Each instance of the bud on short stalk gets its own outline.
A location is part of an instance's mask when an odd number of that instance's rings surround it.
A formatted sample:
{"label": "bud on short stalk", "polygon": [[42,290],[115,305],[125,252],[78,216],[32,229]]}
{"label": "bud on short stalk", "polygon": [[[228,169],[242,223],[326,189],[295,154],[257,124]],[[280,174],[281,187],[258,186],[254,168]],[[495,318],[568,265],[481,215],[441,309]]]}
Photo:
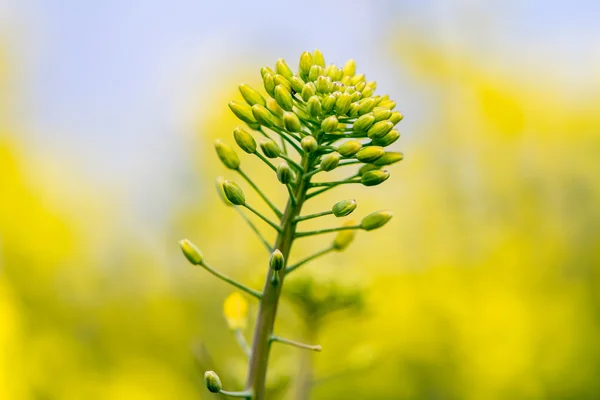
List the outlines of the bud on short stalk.
{"label": "bud on short stalk", "polygon": [[392,217],[391,211],[379,211],[370,214],[364,218],[362,220],[360,225],[362,229],[368,231],[379,228],[386,224]]}
{"label": "bud on short stalk", "polygon": [[219,393],[222,389],[222,385],[219,376],[213,371],[206,371],[204,375],[204,381],[207,388],[211,393]]}
{"label": "bud on short stalk", "polygon": [[240,160],[235,150],[228,145],[220,139],[216,139],[214,143],[217,154],[220,159],[225,166],[230,169],[235,170],[239,168],[240,164]]}
{"label": "bud on short stalk", "polygon": [[334,169],[338,166],[341,156],[338,152],[332,152],[322,157],[320,165],[320,168],[324,171],[330,171]]}
{"label": "bud on short stalk", "polygon": [[203,256],[201,252],[192,242],[187,239],[184,239],[179,242],[181,250],[190,263],[194,265],[200,265],[203,260]]}
{"label": "bud on short stalk", "polygon": [[333,214],[337,217],[342,217],[346,216],[350,214],[356,209],[357,205],[357,204],[355,200],[344,200],[337,202],[332,208],[332,210]]}
{"label": "bud on short stalk", "polygon": [[245,197],[243,192],[241,188],[233,181],[225,180],[223,183],[223,190],[227,199],[234,205],[245,205]]}

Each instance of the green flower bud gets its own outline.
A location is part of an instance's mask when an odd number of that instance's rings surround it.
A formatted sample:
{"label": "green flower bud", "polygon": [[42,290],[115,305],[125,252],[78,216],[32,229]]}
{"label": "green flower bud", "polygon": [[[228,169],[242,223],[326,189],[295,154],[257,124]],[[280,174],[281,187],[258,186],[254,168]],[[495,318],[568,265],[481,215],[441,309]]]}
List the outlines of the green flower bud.
{"label": "green flower bud", "polygon": [[308,77],[309,81],[316,81],[319,76],[323,73],[323,69],[321,66],[317,65],[313,65],[310,69]]}
{"label": "green flower bud", "polygon": [[352,118],[357,116],[358,114],[359,105],[357,102],[353,102],[350,107],[350,108],[347,113],[348,116]]}
{"label": "green flower bud", "polygon": [[372,139],[376,139],[384,137],[389,131],[391,131],[394,125],[389,121],[379,121],[372,125],[367,132],[368,137]]}
{"label": "green flower bud", "polygon": [[[333,242],[333,248],[337,251],[341,251],[345,249],[350,245],[353,240],[355,236],[355,230],[343,230],[338,232]],[[348,221],[342,225],[345,226],[353,226],[357,223],[354,221]]]}
{"label": "green flower bud", "polygon": [[301,93],[301,95],[304,101],[308,101],[308,99],[312,96],[316,94],[316,88],[314,83],[313,82],[309,82],[305,84]]}
{"label": "green flower bud", "polygon": [[343,200],[338,202],[332,207],[332,211],[335,216],[338,217],[342,217],[346,216],[350,214],[356,209],[357,205],[356,201],[353,199],[351,200]]}
{"label": "green flower bud", "polygon": [[335,94],[335,93],[339,93],[344,91],[344,86],[341,82],[337,81],[336,81],[332,83],[331,92]]}
{"label": "green flower bud", "polygon": [[272,253],[269,260],[269,265],[271,269],[275,271],[279,271],[284,267],[285,261],[285,260],[283,255],[279,249],[275,249]]}
{"label": "green flower bud", "polygon": [[265,156],[269,158],[276,158],[281,154],[281,150],[277,144],[271,139],[268,138],[264,138],[260,140],[259,144]]}
{"label": "green flower bud", "polygon": [[334,151],[322,157],[320,165],[320,168],[324,171],[330,171],[334,169],[338,166],[341,156],[339,153]]}
{"label": "green flower bud", "polygon": [[308,152],[308,153],[316,151],[318,148],[318,143],[314,137],[310,136],[305,136],[305,137],[301,139],[301,147],[302,147],[304,151]]}
{"label": "green flower bud", "polygon": [[272,112],[271,113],[276,115],[280,117],[283,117],[284,113],[284,111],[279,105],[275,99],[271,98],[267,98],[267,109]]}
{"label": "green flower bud", "polygon": [[364,173],[361,177],[361,183],[365,186],[375,186],[380,184],[385,181],[389,178],[389,172],[382,170],[374,170]]}
{"label": "green flower bud", "polygon": [[376,81],[369,81],[371,82],[367,82],[366,87],[373,89],[371,90],[376,90],[377,86],[377,85]]}
{"label": "green flower bud", "polygon": [[211,393],[219,393],[222,389],[222,385],[219,376],[213,371],[206,371],[204,375],[204,381],[207,388]]}
{"label": "green flower bud", "polygon": [[396,102],[388,99],[383,101],[378,104],[379,107],[383,107],[388,109],[391,110],[395,108],[396,104]]}
{"label": "green flower bud", "polygon": [[255,104],[259,104],[264,106],[266,104],[265,100],[261,94],[246,84],[241,84],[239,87],[240,92],[248,104],[251,106]]}
{"label": "green flower bud", "polygon": [[286,88],[281,85],[277,85],[275,89],[274,95],[277,102],[283,109],[287,111],[291,111],[293,107],[293,102],[292,97],[290,93]]}
{"label": "green flower bud", "polygon": [[[343,76],[339,81],[345,86],[350,86],[351,84],[351,77],[347,76]],[[343,72],[342,73],[343,75]]]}
{"label": "green flower bud", "polygon": [[226,206],[233,206],[233,205],[226,197],[223,188],[223,184],[225,180],[223,177],[217,177],[216,180],[217,193]]}
{"label": "green flower bud", "polygon": [[392,213],[389,211],[379,211],[370,214],[362,219],[361,224],[361,228],[368,231],[379,228],[386,224],[392,217]]}
{"label": "green flower bud", "polygon": [[365,132],[374,124],[375,120],[375,119],[372,113],[367,114],[363,115],[356,120],[353,125],[353,130],[356,132]]}
{"label": "green flower bud", "polygon": [[241,188],[233,181],[225,180],[223,183],[223,190],[226,197],[232,204],[237,205],[245,205],[245,197],[243,192]]}
{"label": "green flower bud", "polygon": [[249,154],[252,154],[256,152],[257,145],[255,140],[251,134],[241,127],[236,127],[233,131],[234,138],[239,147],[245,152]]}
{"label": "green flower bud", "polygon": [[373,113],[376,122],[384,120],[386,120],[390,117],[391,113],[392,112],[388,109],[383,107],[378,106],[373,109]]}
{"label": "green flower bud", "polygon": [[287,64],[284,59],[281,58],[277,60],[276,65],[276,69],[277,73],[289,79],[293,76],[293,72]]}
{"label": "green flower bud", "polygon": [[322,106],[323,111],[326,113],[330,113],[333,109],[337,100],[335,96],[331,95],[329,95],[323,99]]}
{"label": "green flower bud", "polygon": [[313,53],[313,64],[318,65],[324,68],[325,66],[325,61],[322,53],[317,49],[315,49],[315,50]]}
{"label": "green flower bud", "polygon": [[362,94],[363,98],[367,98],[371,96],[374,92],[375,89],[371,87],[368,86],[368,83],[367,86],[362,90]]}
{"label": "green flower bud", "polygon": [[336,109],[336,113],[339,115],[343,115],[347,113],[350,107],[352,101],[352,97],[351,95],[347,93],[343,93],[337,98],[335,107]]}
{"label": "green flower bud", "polygon": [[389,121],[393,123],[394,125],[401,121],[403,119],[403,115],[399,112],[395,111],[396,112],[392,112],[389,118]]}
{"label": "green flower bud", "polygon": [[301,93],[305,83],[303,80],[296,76],[292,76],[294,77],[290,78],[290,83],[294,92],[299,93]]}
{"label": "green flower bud", "polygon": [[273,126],[275,124],[273,116],[267,108],[258,104],[252,105],[252,112],[254,117],[258,123],[264,126],[269,127]]}
{"label": "green flower bud", "polygon": [[[352,102],[356,102],[361,99],[362,95],[362,93],[358,92],[354,91],[356,92],[353,92],[351,98]],[[358,103],[357,105],[357,112],[358,110]]]}
{"label": "green flower bud", "polygon": [[301,55],[299,65],[299,71],[300,75],[304,77],[308,76],[311,66],[312,68],[313,62],[313,58],[310,52],[303,52]]}
{"label": "green flower bud", "polygon": [[187,239],[182,239],[179,243],[181,249],[184,255],[192,265],[200,265],[203,260],[203,256],[201,252],[192,242]]}
{"label": "green flower bud", "polygon": [[323,72],[324,75],[332,79],[333,80],[337,80],[335,79],[337,71],[337,67],[335,64],[331,64],[326,67],[325,68]]}
{"label": "green flower bud", "polygon": [[319,117],[321,114],[322,109],[321,107],[321,103],[318,97],[316,96],[311,96],[308,101],[307,104],[307,110],[309,114],[313,117]]}
{"label": "green flower bud", "polygon": [[296,114],[292,112],[285,112],[283,119],[285,129],[291,132],[300,132],[302,128],[301,122]]}
{"label": "green flower bud", "polygon": [[354,60],[352,59],[351,59],[347,61],[343,68],[343,72],[344,76],[354,76],[354,75],[356,71],[356,64]]}
{"label": "green flower bud", "polygon": [[387,152],[381,157],[372,163],[378,166],[390,165],[400,161],[403,160],[403,153],[397,152]]}
{"label": "green flower bud", "polygon": [[249,124],[256,124],[257,122],[254,117],[252,113],[251,107],[247,104],[239,102],[234,100],[229,102],[229,107],[234,114],[241,120]]}
{"label": "green flower bud", "polygon": [[365,147],[360,150],[356,153],[356,158],[360,161],[366,163],[371,163],[380,158],[385,154],[383,147],[375,146],[368,146],[370,147]]}
{"label": "green flower bud", "polygon": [[279,181],[283,184],[291,183],[294,179],[294,173],[286,162],[285,161],[278,165],[277,170],[277,177]]}
{"label": "green flower bud", "polygon": [[332,81],[331,83],[331,78],[324,76],[319,76],[316,80],[316,81],[315,85],[318,92],[325,94],[329,93],[331,89]]}
{"label": "green flower bud", "polygon": [[338,125],[338,120],[336,116],[331,116],[326,118],[322,121],[321,126],[322,130],[329,133],[332,132],[337,129]]}
{"label": "green flower bud", "polygon": [[263,75],[263,82],[265,90],[272,97],[274,93],[274,89],[276,85],[275,80],[275,74],[271,73],[267,73]]}
{"label": "green flower bud", "polygon": [[362,81],[361,81],[355,84],[355,86],[357,91],[362,92],[363,90],[366,86],[366,82]]}
{"label": "green flower bud", "polygon": [[364,98],[364,92],[363,95],[363,99],[360,100],[359,105],[359,112],[358,110],[359,115],[362,115],[371,112],[374,108],[376,104],[376,101],[372,98]]}
{"label": "green flower bud", "polygon": [[366,79],[364,74],[359,74],[351,77],[351,84],[354,85],[358,85],[358,83],[363,82],[365,82],[365,78]]}
{"label": "green flower bud", "polygon": [[276,74],[274,78],[275,86],[280,85],[284,86],[287,90],[291,92],[292,88],[290,83],[287,78],[282,75],[278,74]]}
{"label": "green flower bud", "polygon": [[240,164],[240,160],[235,150],[228,145],[220,139],[216,139],[214,143],[215,148],[218,156],[224,165],[228,168],[233,170],[237,170]]}
{"label": "green flower bud", "polygon": [[373,140],[372,143],[379,146],[386,147],[390,145],[399,139],[400,135],[398,131],[396,130],[392,130],[382,138],[376,139]]}
{"label": "green flower bud", "polygon": [[362,176],[368,172],[377,170],[381,169],[377,166],[373,164],[365,164],[358,170],[358,174],[361,176]]}
{"label": "green flower bud", "polygon": [[262,67],[260,71],[262,79],[265,75],[269,73],[273,75],[275,75],[275,73],[270,67],[267,66],[263,67]]}
{"label": "green flower bud", "polygon": [[362,147],[362,143],[357,140],[353,139],[344,143],[338,147],[337,151],[344,157],[351,157],[355,155],[361,148]]}

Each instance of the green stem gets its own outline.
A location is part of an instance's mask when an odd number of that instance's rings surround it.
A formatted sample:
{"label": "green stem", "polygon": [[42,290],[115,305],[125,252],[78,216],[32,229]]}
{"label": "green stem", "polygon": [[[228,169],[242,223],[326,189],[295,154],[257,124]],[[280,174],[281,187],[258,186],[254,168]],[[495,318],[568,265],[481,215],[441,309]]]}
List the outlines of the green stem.
{"label": "green stem", "polygon": [[306,258],[291,266],[286,268],[285,273],[286,275],[290,273],[301,266],[319,257],[327,254],[335,249],[333,246],[324,249]]}
{"label": "green stem", "polygon": [[299,216],[295,218],[295,222],[298,222],[307,220],[319,217],[333,214],[333,211],[331,210],[327,210],[329,211],[325,211],[317,213],[307,215],[303,216]]}
{"label": "green stem", "polygon": [[321,345],[310,345],[303,343],[283,338],[274,335],[272,336],[271,337],[271,342],[277,342],[289,345],[300,348],[319,352],[323,350]]}
{"label": "green stem", "polygon": [[218,393],[226,396],[235,398],[239,398],[252,399],[253,395],[252,391],[233,392],[229,391],[222,390]]}
{"label": "green stem", "polygon": [[241,330],[242,329],[235,329],[234,331],[234,335],[236,339],[236,340],[241,348],[248,357],[250,357],[251,353],[251,349],[248,343]]}
{"label": "green stem", "polygon": [[207,263],[203,261],[199,265],[212,274],[218,278],[232,285],[237,288],[258,299],[262,299],[262,293],[259,292],[244,285],[221,273],[216,270],[207,264]]}
{"label": "green stem", "polygon": [[270,168],[274,171],[276,172],[277,170],[276,168],[267,158],[257,151],[254,154],[260,159]]}
{"label": "green stem", "polygon": [[340,185],[345,184],[362,183],[361,182],[360,180],[343,180],[341,181],[321,182],[316,182],[311,184],[311,187],[317,187],[332,186],[336,186]]}
{"label": "green stem", "polygon": [[282,215],[281,211],[270,201],[267,197],[258,187],[244,171],[238,168],[237,170],[240,175],[246,180],[266,203],[277,216],[277,217],[281,217]]}
{"label": "green stem", "polygon": [[286,161],[298,171],[302,173],[303,173],[303,169],[302,166],[301,166],[292,159],[286,155],[282,154],[281,154],[278,156]]}
{"label": "green stem", "polygon": [[344,226],[333,228],[329,228],[311,231],[301,232],[297,232],[295,236],[297,238],[316,235],[328,233],[333,232],[348,230],[360,229],[361,227],[360,225],[357,225],[353,226]]}
{"label": "green stem", "polygon": [[275,229],[275,230],[280,231],[280,227],[276,224],[270,220],[257,210],[248,204],[246,202],[243,206],[252,212],[268,224]]}
{"label": "green stem", "polygon": [[234,207],[235,209],[239,214],[247,223],[252,230],[257,236],[262,243],[269,252],[270,254],[273,250],[270,245],[267,241],[262,235],[256,226],[244,213],[240,208],[236,207]]}

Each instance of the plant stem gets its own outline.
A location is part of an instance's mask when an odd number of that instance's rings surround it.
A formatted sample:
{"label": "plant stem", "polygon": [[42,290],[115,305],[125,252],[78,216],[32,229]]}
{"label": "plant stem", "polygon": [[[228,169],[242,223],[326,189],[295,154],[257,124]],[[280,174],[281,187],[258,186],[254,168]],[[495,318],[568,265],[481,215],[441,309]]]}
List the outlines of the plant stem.
{"label": "plant stem", "polygon": [[296,341],[288,339],[273,335],[271,338],[272,343],[273,342],[277,342],[289,345],[303,349],[315,351],[319,352],[323,350],[321,345],[310,345]]}
{"label": "plant stem", "polygon": [[[266,375],[273,331],[280,296],[285,277],[285,265],[279,272],[269,268],[266,277],[253,337],[251,358],[250,359],[247,380],[245,390],[253,392],[253,400],[265,400]],[[279,232],[273,248],[281,251],[287,264],[296,229],[295,218],[299,215],[310,184],[310,178],[300,180],[296,188],[295,197],[295,205],[290,197],[280,223]],[[304,155],[302,161],[303,168],[305,172],[311,167],[312,159],[309,155]],[[277,274],[276,284],[273,284],[273,274]]]}
{"label": "plant stem", "polygon": [[270,220],[257,210],[248,204],[244,202],[243,206],[252,212],[272,227],[279,232],[280,228],[277,224],[276,224]]}
{"label": "plant stem", "polygon": [[281,211],[277,208],[249,177],[245,172],[238,168],[237,170],[240,175],[248,182],[259,195],[267,204],[271,210],[278,216],[276,217],[281,217],[282,215]]}
{"label": "plant stem", "polygon": [[301,232],[296,233],[296,238],[309,236],[316,235],[333,232],[339,231],[356,229],[360,229],[362,227],[359,225],[356,225],[352,226],[342,226],[334,228],[329,228],[311,231]]}
{"label": "plant stem", "polygon": [[256,226],[244,213],[239,207],[233,207],[238,213],[247,223],[252,230],[263,244],[270,254],[273,250],[270,245],[260,232]]}
{"label": "plant stem", "polygon": [[218,278],[232,285],[245,292],[258,299],[261,299],[262,295],[261,293],[242,284],[217,271],[213,268],[203,261],[200,265],[202,267],[206,270],[214,275]]}
{"label": "plant stem", "polygon": [[330,246],[306,258],[291,266],[286,268],[286,275],[298,268],[306,263],[311,261],[314,259],[324,255],[327,254],[335,249],[335,247],[331,246]]}
{"label": "plant stem", "polygon": [[321,212],[318,213],[301,216],[296,217],[295,221],[298,222],[307,220],[319,217],[333,214],[333,212],[332,210],[329,210]]}

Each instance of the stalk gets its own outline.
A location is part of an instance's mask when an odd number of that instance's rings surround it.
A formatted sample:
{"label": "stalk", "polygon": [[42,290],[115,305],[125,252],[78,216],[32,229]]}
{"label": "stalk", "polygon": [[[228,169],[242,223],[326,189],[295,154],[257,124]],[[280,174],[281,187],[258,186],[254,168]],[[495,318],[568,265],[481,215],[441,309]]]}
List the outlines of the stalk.
{"label": "stalk", "polygon": [[[284,257],[285,263],[283,268],[277,272],[269,269],[266,278],[253,337],[251,357],[249,364],[248,375],[245,389],[253,393],[252,400],[265,400],[266,377],[271,344],[271,339],[280,297],[285,277],[287,263],[295,235],[297,222],[295,218],[299,216],[303,204],[306,198],[306,193],[310,185],[310,177],[303,179],[299,184],[294,194],[296,200],[294,205],[291,196],[288,202],[280,222],[280,231],[275,241],[273,249],[279,249]],[[309,169],[312,160],[306,155],[303,159],[302,166],[305,172]],[[277,284],[273,284],[273,276],[278,273]]]}

